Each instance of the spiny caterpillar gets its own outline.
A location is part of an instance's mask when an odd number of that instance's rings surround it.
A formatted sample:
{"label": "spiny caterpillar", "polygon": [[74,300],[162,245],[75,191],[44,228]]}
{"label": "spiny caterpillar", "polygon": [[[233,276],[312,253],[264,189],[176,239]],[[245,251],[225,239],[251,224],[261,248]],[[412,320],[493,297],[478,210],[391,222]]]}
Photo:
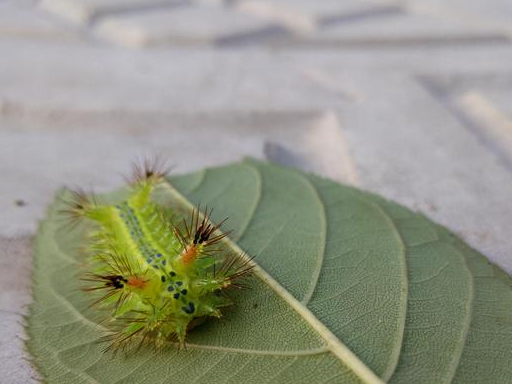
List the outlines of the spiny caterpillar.
{"label": "spiny caterpillar", "polygon": [[184,345],[188,330],[208,317],[222,317],[221,308],[233,304],[226,292],[229,288],[245,286],[239,280],[248,275],[252,268],[249,258],[225,251],[221,242],[229,233],[220,233],[219,229],[225,220],[216,225],[210,222],[212,210],[205,207],[203,215],[198,207],[193,210],[188,220],[182,219],[178,225],[171,221],[171,213],[152,200],[152,192],[161,184],[165,184],[164,178],[167,172],[161,170],[162,163],[145,161],[143,165],[135,165],[130,184],[130,194],[126,199],[113,205],[100,204],[94,196],[81,190],[72,191],[67,208],[62,212],[74,221],[83,218],[95,222],[94,228],[88,235],[88,249],[90,256],[86,274],[83,278],[88,284],[82,289],[87,292],[99,291],[104,293],[96,302],[112,311],[110,322],[112,333],[104,338],[111,342],[105,350],[128,346],[128,340],[139,339],[139,346],[151,340],[157,348],[177,340],[180,346]]}

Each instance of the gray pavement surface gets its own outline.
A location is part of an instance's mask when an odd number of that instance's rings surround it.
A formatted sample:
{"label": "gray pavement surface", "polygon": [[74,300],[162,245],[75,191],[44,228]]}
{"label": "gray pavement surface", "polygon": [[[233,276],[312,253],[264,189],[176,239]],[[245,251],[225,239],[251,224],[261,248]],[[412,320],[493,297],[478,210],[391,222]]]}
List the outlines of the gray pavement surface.
{"label": "gray pavement surface", "polygon": [[93,186],[98,192],[122,185],[122,174],[137,156],[165,154],[180,173],[236,160],[248,155],[301,167],[381,194],[422,212],[453,230],[503,268],[512,273],[512,4],[511,0],[321,0],[0,0],[0,261],[0,384],[37,383],[37,374],[24,358],[22,318],[30,299],[31,240],[47,205],[61,185]]}

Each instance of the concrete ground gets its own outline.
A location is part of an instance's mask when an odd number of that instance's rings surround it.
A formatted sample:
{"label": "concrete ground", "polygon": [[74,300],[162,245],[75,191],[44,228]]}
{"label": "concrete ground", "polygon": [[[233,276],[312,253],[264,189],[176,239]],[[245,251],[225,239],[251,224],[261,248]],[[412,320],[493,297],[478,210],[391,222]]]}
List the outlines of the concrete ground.
{"label": "concrete ground", "polygon": [[166,154],[179,173],[236,160],[247,155],[300,167],[377,192],[422,212],[453,230],[510,273],[512,268],[512,7],[510,0],[197,0],[0,0],[0,253],[0,383],[36,383],[36,374],[24,358],[21,321],[30,300],[31,239],[55,191],[62,185],[94,186],[99,192],[121,185],[121,174],[138,155]]}

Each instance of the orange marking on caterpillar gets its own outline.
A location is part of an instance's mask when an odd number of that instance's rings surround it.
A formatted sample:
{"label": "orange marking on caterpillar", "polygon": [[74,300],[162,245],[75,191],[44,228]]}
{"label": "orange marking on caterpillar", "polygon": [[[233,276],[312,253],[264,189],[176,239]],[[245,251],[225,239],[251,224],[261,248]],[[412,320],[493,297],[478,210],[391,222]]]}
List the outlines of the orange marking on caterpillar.
{"label": "orange marking on caterpillar", "polygon": [[189,264],[189,263],[194,261],[199,253],[197,247],[194,245],[188,245],[183,251],[181,255],[182,260],[184,264]]}
{"label": "orange marking on caterpillar", "polygon": [[131,287],[142,289],[143,289],[147,286],[148,280],[142,277],[138,276],[132,276],[127,279],[127,283],[126,284]]}

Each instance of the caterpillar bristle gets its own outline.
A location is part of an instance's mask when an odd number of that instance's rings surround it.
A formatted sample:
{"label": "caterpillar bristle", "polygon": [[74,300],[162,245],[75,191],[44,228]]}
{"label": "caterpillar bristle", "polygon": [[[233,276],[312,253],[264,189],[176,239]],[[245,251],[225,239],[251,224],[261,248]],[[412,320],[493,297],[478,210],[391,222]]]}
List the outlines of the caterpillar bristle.
{"label": "caterpillar bristle", "polygon": [[208,210],[208,207],[205,207],[202,219],[199,218],[200,210],[200,205],[191,212],[189,223],[184,219],[182,220],[183,231],[176,225],[173,226],[173,230],[180,243],[183,248],[182,257],[184,262],[187,263],[201,256],[211,256],[212,254],[222,252],[224,248],[211,248],[212,246],[221,242],[221,240],[230,235],[232,231],[226,231],[220,234],[214,235],[228,219],[226,218],[217,224],[211,223],[211,216],[213,209]]}
{"label": "caterpillar bristle", "polygon": [[144,333],[145,332],[143,328],[139,328],[129,333],[126,333],[122,330],[113,333],[102,338],[100,342],[105,343],[110,343],[101,351],[105,353],[109,351],[112,351],[114,355],[115,355],[121,351],[122,352],[127,353],[131,347],[134,347],[130,343],[131,339],[135,338],[140,332]]}
{"label": "caterpillar bristle", "polygon": [[132,172],[130,176],[125,177],[126,182],[133,186],[147,181],[152,182],[157,182],[166,177],[170,172],[172,168],[165,159],[159,156],[156,156],[152,158],[146,158],[141,161],[136,161],[132,163]]}
{"label": "caterpillar bristle", "polygon": [[122,275],[128,277],[144,274],[144,270],[140,264],[138,260],[130,261],[129,257],[125,254],[121,254],[113,250],[113,252],[100,252],[95,255],[95,258],[102,261],[109,267],[111,272],[118,275]]}
{"label": "caterpillar bristle", "polygon": [[60,196],[60,200],[64,203],[65,208],[59,210],[58,212],[65,221],[65,223],[73,227],[84,217],[88,208],[97,204],[96,198],[93,192],[88,192],[82,188],[69,189],[69,196],[65,197]]}
{"label": "caterpillar bristle", "polygon": [[[133,350],[138,351],[145,347],[149,347],[155,352],[161,350],[174,343],[180,348],[184,347],[186,340],[186,334],[181,338],[176,334],[172,334],[166,337],[162,337],[160,333],[164,325],[175,321],[172,317],[160,320],[157,323],[147,326],[147,320],[152,314],[144,311],[132,311],[141,317],[116,317],[116,326],[111,328],[111,332],[107,335],[103,337],[103,342],[109,342],[109,344],[103,351],[113,350],[115,354],[119,351],[128,352]],[[136,328],[130,332],[126,332],[126,327]]]}
{"label": "caterpillar bristle", "polygon": [[241,284],[235,281],[252,274],[254,267],[253,260],[256,256],[248,257],[244,254],[230,254],[224,261],[220,269],[217,274],[229,281],[231,286],[236,287],[242,288]]}

